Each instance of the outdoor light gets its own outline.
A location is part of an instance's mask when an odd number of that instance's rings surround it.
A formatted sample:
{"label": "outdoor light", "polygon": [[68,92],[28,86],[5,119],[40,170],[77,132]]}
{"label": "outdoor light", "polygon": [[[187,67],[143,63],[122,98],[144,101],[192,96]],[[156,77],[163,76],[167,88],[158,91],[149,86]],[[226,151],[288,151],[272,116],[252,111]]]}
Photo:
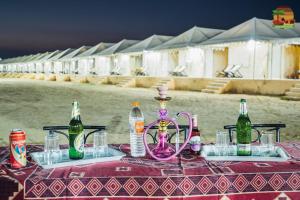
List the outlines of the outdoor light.
{"label": "outdoor light", "polygon": [[253,50],[256,44],[255,45],[256,42],[252,39],[248,41],[247,47],[249,50]]}

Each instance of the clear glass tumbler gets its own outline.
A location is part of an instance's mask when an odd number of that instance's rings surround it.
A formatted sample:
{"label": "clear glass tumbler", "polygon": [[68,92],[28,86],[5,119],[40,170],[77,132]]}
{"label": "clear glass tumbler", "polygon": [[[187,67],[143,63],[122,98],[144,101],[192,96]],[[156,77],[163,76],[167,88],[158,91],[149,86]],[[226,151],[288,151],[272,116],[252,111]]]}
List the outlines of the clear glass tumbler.
{"label": "clear glass tumbler", "polygon": [[215,155],[224,156],[229,154],[228,149],[229,151],[229,137],[228,132],[221,131],[217,131],[216,136],[215,151]]}
{"label": "clear glass tumbler", "polygon": [[269,131],[264,131],[261,133],[260,142],[260,153],[264,155],[267,154],[273,153],[274,147],[274,143],[273,134],[274,136],[273,132]]}
{"label": "clear glass tumbler", "polygon": [[45,136],[44,158],[45,163],[49,165],[49,164],[58,163],[61,159],[61,152],[59,146],[59,138],[58,134],[55,133],[51,131]]}
{"label": "clear glass tumbler", "polygon": [[93,147],[94,149],[94,157],[105,156],[107,156],[108,152],[107,136],[107,132],[104,130],[102,130],[102,131],[94,133]]}

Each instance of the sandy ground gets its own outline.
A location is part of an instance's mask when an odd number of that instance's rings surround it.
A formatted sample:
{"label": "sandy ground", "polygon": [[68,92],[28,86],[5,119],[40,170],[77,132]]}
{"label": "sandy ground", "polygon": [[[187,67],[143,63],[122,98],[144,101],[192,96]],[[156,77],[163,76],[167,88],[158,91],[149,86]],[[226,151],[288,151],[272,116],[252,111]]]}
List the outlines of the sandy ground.
{"label": "sandy ground", "polygon": [[[152,122],[156,117],[156,111],[159,104],[152,98],[158,94],[154,89],[134,88],[123,88],[107,85],[96,85],[62,82],[54,82],[31,80],[9,79],[0,79],[0,145],[4,145],[8,143],[8,137],[9,133],[12,128],[23,128],[27,133],[28,138],[27,143],[44,143],[44,134],[41,128],[46,125],[67,125],[70,119],[72,101],[76,99],[80,102],[82,122],[87,125],[109,125],[109,134],[109,143],[126,143],[129,141],[128,120],[128,114],[131,108],[131,102],[137,100],[141,102],[141,106],[146,118],[146,122]],[[172,117],[177,111],[187,111],[198,115],[198,119],[203,141],[213,141],[216,130],[222,130],[224,125],[229,124],[235,124],[238,116],[239,108],[239,98],[246,98],[248,102],[248,108],[250,117],[253,123],[276,123],[281,122],[287,124],[287,128],[283,129],[282,133],[284,140],[300,140],[300,102],[286,101],[276,97],[245,95],[231,95],[227,94],[219,95],[196,92],[170,91],[169,94],[173,99],[168,105],[169,112]]]}

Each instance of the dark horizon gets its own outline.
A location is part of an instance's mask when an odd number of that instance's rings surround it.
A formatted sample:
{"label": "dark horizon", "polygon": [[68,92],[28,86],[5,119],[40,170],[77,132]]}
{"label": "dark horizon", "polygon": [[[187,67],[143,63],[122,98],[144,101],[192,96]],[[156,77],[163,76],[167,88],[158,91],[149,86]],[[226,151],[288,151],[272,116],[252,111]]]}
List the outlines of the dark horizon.
{"label": "dark horizon", "polygon": [[156,0],[149,1],[143,0],[100,0],[102,1],[90,0],[86,1],[82,0],[73,1],[67,0],[61,1],[57,0],[47,1],[39,1],[35,0],[19,1],[10,0],[0,3],[0,58],[12,57],[48,51],[53,51],[58,49],[77,48],[83,45],[94,45],[100,42],[117,42],[123,39],[133,39],[142,40],[154,34],[168,35],[175,36],[185,31],[194,26],[221,29],[228,29],[254,17],[266,19],[272,19],[272,12],[276,7],[284,5],[289,6],[293,9],[297,23],[300,21],[300,1],[296,0],[247,0],[243,1],[235,0],[229,0],[225,1],[217,0],[194,0],[178,1],[166,0],[162,1]]}

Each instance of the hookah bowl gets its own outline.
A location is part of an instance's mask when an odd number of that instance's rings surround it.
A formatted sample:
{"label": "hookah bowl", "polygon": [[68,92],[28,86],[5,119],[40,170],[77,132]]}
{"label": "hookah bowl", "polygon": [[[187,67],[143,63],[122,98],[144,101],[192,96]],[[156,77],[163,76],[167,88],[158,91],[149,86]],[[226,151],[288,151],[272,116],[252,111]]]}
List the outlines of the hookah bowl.
{"label": "hookah bowl", "polygon": [[[167,97],[167,92],[168,88],[166,86],[162,86],[157,88],[160,95],[154,98],[160,102],[160,108],[158,112],[159,118],[155,121],[149,124],[145,130],[143,137],[145,147],[150,156],[158,160],[162,161],[169,160],[177,156],[184,148],[187,144],[191,136],[192,128],[192,119],[190,114],[186,112],[181,112],[177,113],[177,117],[182,116],[186,117],[189,123],[189,129],[188,136],[183,144],[179,148],[179,126],[176,120],[168,117],[168,112],[166,108],[167,102],[171,100],[171,97]],[[154,149],[150,149],[147,143],[147,134],[151,127],[155,126],[158,125],[158,141],[157,145]],[[176,131],[176,145],[174,150],[173,145],[169,144],[168,141],[169,136],[168,131],[168,124],[174,124]]]}

